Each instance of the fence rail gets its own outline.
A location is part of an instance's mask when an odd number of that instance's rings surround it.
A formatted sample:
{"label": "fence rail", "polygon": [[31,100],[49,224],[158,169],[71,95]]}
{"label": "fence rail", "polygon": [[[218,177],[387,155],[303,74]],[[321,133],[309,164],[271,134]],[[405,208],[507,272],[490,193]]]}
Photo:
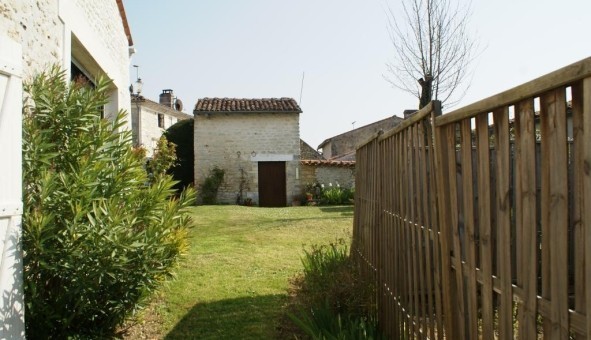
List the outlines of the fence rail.
{"label": "fence rail", "polygon": [[377,285],[378,318],[385,332],[393,338],[503,339],[544,337],[562,339],[591,339],[591,271],[591,57],[505,92],[443,115],[436,100],[392,130],[373,137],[357,149],[356,199],[353,248],[362,265],[364,275],[368,275]]}

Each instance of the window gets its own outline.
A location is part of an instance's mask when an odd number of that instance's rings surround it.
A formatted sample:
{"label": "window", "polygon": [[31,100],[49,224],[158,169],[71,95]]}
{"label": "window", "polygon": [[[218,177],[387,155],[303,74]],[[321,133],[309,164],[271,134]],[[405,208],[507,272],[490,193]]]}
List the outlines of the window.
{"label": "window", "polygon": [[163,128],[164,128],[164,114],[158,114],[158,127]]}
{"label": "window", "polygon": [[[70,81],[78,86],[82,86],[94,89],[96,88],[95,82],[93,80],[88,74],[88,72],[76,61],[72,58],[70,69]],[[104,104],[99,107],[100,117],[105,118]]]}

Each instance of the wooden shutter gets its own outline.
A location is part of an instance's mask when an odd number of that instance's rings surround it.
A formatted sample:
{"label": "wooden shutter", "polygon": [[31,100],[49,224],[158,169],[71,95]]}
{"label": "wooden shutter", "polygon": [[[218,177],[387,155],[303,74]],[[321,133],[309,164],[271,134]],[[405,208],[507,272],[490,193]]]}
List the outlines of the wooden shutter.
{"label": "wooden shutter", "polygon": [[22,54],[20,44],[0,33],[0,254],[0,339],[11,339],[24,338],[24,312],[23,295],[21,233],[22,199],[22,83],[21,77],[22,69]]}

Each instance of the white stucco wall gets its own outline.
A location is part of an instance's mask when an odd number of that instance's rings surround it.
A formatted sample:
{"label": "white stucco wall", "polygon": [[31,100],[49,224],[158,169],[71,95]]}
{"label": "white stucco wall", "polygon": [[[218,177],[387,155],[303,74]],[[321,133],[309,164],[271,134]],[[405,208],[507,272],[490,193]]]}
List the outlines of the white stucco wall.
{"label": "white stucco wall", "polygon": [[[179,118],[167,114],[163,111],[159,111],[143,106],[134,102],[131,107],[132,117],[132,127],[134,143],[136,145],[141,145],[146,149],[148,158],[152,156],[157,143],[164,131],[177,122],[178,122]],[[158,114],[164,114],[164,127],[160,128],[158,125]]]}
{"label": "white stucco wall", "polygon": [[112,116],[122,109],[129,111],[130,107],[129,82],[129,46],[117,5],[116,0],[0,0],[0,30],[5,31],[9,37],[21,44],[23,53],[23,77],[25,81],[41,71],[46,70],[49,65],[58,63],[64,69],[69,70],[72,57],[93,77],[103,74],[114,81],[109,103],[105,108],[105,115]]}
{"label": "white stucco wall", "polygon": [[195,179],[198,187],[209,174],[210,170],[216,166],[225,170],[225,178],[218,194],[218,200],[223,203],[235,203],[242,182],[244,187],[243,198],[251,198],[258,204],[258,162],[271,161],[286,161],[286,204],[292,200],[293,195],[297,195],[301,192],[299,180],[299,160],[300,156],[299,143],[299,114],[293,113],[215,113],[208,116],[204,114],[195,115],[195,133],[194,137],[195,157]]}

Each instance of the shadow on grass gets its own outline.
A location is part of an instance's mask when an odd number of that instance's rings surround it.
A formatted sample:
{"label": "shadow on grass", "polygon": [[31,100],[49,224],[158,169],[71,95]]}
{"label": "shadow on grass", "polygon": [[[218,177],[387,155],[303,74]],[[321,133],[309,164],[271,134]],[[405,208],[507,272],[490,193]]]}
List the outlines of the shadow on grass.
{"label": "shadow on grass", "polygon": [[270,339],[279,337],[278,327],[283,314],[283,307],[287,300],[287,295],[269,295],[237,298],[197,304],[184,316],[166,336],[165,339]]}
{"label": "shadow on grass", "polygon": [[323,212],[328,213],[336,213],[340,212],[342,216],[353,216],[354,212],[354,207],[353,205],[350,205],[346,206],[322,206],[318,208]]}

